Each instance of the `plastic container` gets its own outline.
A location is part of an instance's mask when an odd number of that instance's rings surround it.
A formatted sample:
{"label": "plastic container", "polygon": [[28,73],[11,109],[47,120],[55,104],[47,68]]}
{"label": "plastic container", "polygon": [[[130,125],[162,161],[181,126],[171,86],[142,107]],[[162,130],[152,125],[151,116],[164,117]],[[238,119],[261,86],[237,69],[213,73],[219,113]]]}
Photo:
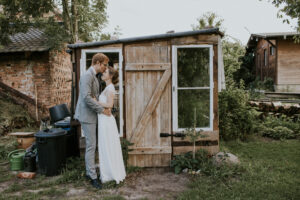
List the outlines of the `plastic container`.
{"label": "plastic container", "polygon": [[23,158],[25,154],[25,150],[23,149],[19,149],[15,150],[9,153],[8,156],[10,164],[10,167],[12,171],[18,171],[23,169],[24,167]]}
{"label": "plastic container", "polygon": [[37,147],[38,163],[38,172],[47,176],[53,176],[59,174],[61,170],[64,166],[66,162],[66,137],[65,137],[67,133],[66,130],[59,128],[52,128],[54,129],[40,131],[35,134]]}
{"label": "plastic container", "polygon": [[31,151],[30,152],[26,152],[26,153],[23,159],[24,161],[24,171],[27,172],[35,172],[36,170],[36,153]]}
{"label": "plastic container", "polygon": [[66,154],[67,158],[72,157],[79,157],[80,153],[78,141],[76,128],[74,126],[73,129],[70,125],[70,118],[66,118],[66,119],[54,123],[54,126],[57,128],[61,128],[65,130],[67,130],[66,139]]}
{"label": "plastic container", "polygon": [[67,117],[70,116],[71,116],[66,104],[61,104],[57,105],[53,107],[49,108],[50,115],[51,119],[51,122],[54,123],[58,121],[62,120]]}
{"label": "plastic container", "polygon": [[70,118],[68,118],[63,120],[53,123],[55,124],[53,125],[57,128],[61,128],[65,130],[69,131],[71,127],[70,126]]}

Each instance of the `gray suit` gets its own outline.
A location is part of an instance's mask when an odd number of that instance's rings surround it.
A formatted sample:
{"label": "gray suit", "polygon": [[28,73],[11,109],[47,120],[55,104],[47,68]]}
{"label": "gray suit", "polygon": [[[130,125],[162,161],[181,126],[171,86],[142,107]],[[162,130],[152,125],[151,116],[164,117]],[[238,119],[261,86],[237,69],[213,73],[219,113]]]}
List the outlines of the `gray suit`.
{"label": "gray suit", "polygon": [[95,160],[96,138],[96,129],[98,118],[97,114],[101,114],[104,108],[97,103],[93,98],[94,96],[98,101],[100,91],[99,87],[99,82],[96,76],[95,70],[91,66],[86,73],[81,77],[79,85],[79,98],[77,104],[74,118],[79,120],[85,135],[86,143],[85,161],[86,167],[86,173],[93,179],[97,178],[95,167]]}

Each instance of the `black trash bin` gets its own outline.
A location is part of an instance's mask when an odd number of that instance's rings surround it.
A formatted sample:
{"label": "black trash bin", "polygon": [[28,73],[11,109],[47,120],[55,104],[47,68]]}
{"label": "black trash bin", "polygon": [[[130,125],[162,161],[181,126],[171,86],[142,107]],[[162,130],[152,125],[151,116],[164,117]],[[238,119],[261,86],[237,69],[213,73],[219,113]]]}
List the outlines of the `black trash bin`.
{"label": "black trash bin", "polygon": [[72,157],[79,157],[80,155],[80,153],[78,141],[77,130],[75,127],[71,127],[70,124],[70,118],[66,118],[66,119],[54,123],[54,126],[57,128],[61,128],[67,131],[66,138],[66,156],[67,158]]}
{"label": "black trash bin", "polygon": [[61,170],[64,166],[66,162],[66,134],[67,134],[66,130],[59,128],[54,128],[41,131],[40,131],[35,134],[37,146],[38,166],[38,172],[41,174],[48,176],[53,176],[59,174]]}

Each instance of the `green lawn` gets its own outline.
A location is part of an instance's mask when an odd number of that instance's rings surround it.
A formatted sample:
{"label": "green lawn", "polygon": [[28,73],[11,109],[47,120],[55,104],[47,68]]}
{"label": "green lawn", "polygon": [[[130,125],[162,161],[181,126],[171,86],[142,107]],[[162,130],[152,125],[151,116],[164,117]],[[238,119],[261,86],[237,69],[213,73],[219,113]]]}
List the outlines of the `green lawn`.
{"label": "green lawn", "polygon": [[224,179],[204,175],[196,177],[194,179],[190,186],[190,189],[181,194],[178,199],[223,199],[272,199],[276,200],[283,199],[300,199],[300,140],[295,140],[279,141],[257,138],[247,143],[239,142],[225,142],[221,143],[221,148],[225,151],[230,152],[238,156],[241,161],[240,174],[236,175],[236,174]]}
{"label": "green lawn", "polygon": [[[193,177],[188,189],[179,195],[177,199],[188,199],[192,200],[203,199],[207,200],[212,199],[224,200],[229,199],[272,199],[276,200],[285,199],[300,199],[300,140],[275,141],[270,139],[257,138],[247,142],[221,142],[221,151],[230,152],[238,156],[241,161],[240,167],[225,167],[220,170],[216,170],[212,169],[209,176],[202,174]],[[38,175],[34,180],[23,180],[16,178],[15,174],[9,172],[8,165],[0,165],[0,199],[47,199],[51,198],[62,199],[74,198],[74,196],[69,196],[65,194],[72,188],[76,190],[82,189],[86,192],[80,194],[76,199],[102,199],[125,199],[121,196],[110,194],[107,189],[115,188],[113,183],[104,184],[104,190],[98,191],[92,188],[89,183],[84,178],[84,161],[81,159],[70,163],[62,175],[48,178]],[[6,138],[0,138],[0,140],[6,144],[5,148],[11,147],[9,140],[3,140]],[[131,167],[129,171],[134,174],[137,169]],[[5,162],[1,158],[0,163]],[[123,185],[118,186],[122,189]]]}

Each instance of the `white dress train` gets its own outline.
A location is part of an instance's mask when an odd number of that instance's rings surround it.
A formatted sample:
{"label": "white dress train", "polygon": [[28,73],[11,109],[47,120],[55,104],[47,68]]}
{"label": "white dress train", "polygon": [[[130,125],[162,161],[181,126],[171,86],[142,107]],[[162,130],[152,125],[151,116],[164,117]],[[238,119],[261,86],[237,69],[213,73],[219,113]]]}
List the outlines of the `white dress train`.
{"label": "white dress train", "polygon": [[[98,114],[98,145],[100,168],[100,178],[102,183],[110,181],[115,180],[117,184],[125,179],[126,174],[123,159],[122,152],[119,135],[117,125],[114,116],[107,116],[103,114]],[[99,101],[105,103],[107,102],[107,94],[109,90],[115,93],[115,89],[113,84],[109,84],[99,96]]]}

